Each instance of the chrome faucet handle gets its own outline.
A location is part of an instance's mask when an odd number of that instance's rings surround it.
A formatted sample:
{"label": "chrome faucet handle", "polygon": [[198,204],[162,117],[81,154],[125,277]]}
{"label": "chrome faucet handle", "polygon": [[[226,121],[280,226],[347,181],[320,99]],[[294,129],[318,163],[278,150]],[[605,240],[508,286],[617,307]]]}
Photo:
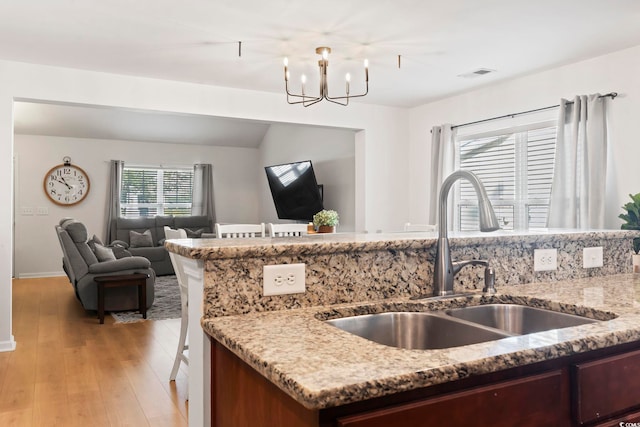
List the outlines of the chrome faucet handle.
{"label": "chrome faucet handle", "polygon": [[470,260],[456,261],[452,262],[453,270],[453,274],[454,276],[464,267],[468,265],[476,266],[477,265],[482,265],[486,267],[489,267],[489,261],[487,260],[479,260],[473,259],[475,260]]}
{"label": "chrome faucet handle", "polygon": [[488,265],[485,267],[484,277],[485,284],[482,293],[491,295],[496,294],[495,281],[495,272],[493,268]]}

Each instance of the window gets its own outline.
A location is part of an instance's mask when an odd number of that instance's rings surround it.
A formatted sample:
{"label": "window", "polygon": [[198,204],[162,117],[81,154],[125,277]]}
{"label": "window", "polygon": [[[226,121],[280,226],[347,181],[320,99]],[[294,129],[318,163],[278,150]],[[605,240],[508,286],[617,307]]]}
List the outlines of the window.
{"label": "window", "polygon": [[120,216],[125,217],[140,217],[162,215],[190,215],[192,202],[193,171],[189,169],[170,169],[138,167],[128,167],[123,168],[121,196],[121,209]]}
{"label": "window", "polygon": [[[554,164],[556,141],[556,125],[553,121],[523,126],[500,131],[457,137],[456,142],[456,167],[470,171],[476,174],[484,184],[502,228],[508,230],[546,227]],[[477,199],[472,187],[466,180],[462,180],[456,195],[456,203],[455,222],[458,230],[478,230]]]}

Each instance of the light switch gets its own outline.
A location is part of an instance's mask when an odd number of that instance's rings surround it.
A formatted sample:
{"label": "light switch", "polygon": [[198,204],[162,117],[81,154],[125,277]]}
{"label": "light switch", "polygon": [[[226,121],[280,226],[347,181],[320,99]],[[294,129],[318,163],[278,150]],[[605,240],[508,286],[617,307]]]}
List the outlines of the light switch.
{"label": "light switch", "polygon": [[22,207],[21,210],[21,215],[26,216],[30,216],[34,215],[34,208],[30,207]]}
{"label": "light switch", "polygon": [[36,210],[36,215],[43,216],[49,215],[48,208],[46,207],[37,207]]}

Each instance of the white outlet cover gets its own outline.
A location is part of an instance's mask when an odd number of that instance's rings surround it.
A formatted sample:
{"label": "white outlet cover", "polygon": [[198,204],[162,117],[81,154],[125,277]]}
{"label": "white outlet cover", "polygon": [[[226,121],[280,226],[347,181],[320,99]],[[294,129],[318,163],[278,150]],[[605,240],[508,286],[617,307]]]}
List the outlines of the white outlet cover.
{"label": "white outlet cover", "polygon": [[588,248],[583,248],[583,268],[595,268],[603,266],[603,247],[590,247]]}
{"label": "white outlet cover", "polygon": [[557,270],[557,249],[534,249],[534,271],[553,271]]}
{"label": "white outlet cover", "polygon": [[305,263],[291,264],[267,265],[263,266],[263,295],[267,296],[288,294],[303,293],[306,291],[305,278]]}

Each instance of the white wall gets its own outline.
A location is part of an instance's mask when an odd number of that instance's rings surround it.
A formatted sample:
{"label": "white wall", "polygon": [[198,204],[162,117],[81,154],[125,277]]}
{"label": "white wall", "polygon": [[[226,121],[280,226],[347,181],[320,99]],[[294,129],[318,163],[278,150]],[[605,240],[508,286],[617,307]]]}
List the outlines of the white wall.
{"label": "white wall", "polygon": [[[5,191],[0,191],[0,205],[8,207],[13,203],[13,100],[36,100],[77,103],[161,111],[212,115],[216,116],[356,129],[363,129],[357,140],[356,195],[356,231],[399,229],[405,220],[409,197],[405,176],[395,173],[406,166],[409,139],[407,110],[354,102],[347,108],[322,103],[310,108],[288,105],[283,95],[154,79],[5,61],[0,62],[0,179]],[[0,211],[0,351],[12,348],[15,343],[11,334],[11,308],[12,238],[13,209],[5,209]]]}
{"label": "white wall", "polygon": [[[339,232],[355,231],[355,131],[334,129],[319,127],[273,124],[266,133],[260,146],[260,160],[262,166],[272,165],[304,160],[311,160],[318,183],[324,185],[324,205],[326,209],[333,209],[339,212],[340,218]],[[262,170],[263,175],[259,181],[259,188],[261,200],[261,217],[264,222],[287,222],[278,219],[266,176]]]}
{"label": "white wall", "polygon": [[[561,97],[569,99],[579,94],[618,92],[621,96],[610,102],[609,118],[610,141],[609,145],[606,212],[606,228],[620,228],[621,221],[617,218],[623,204],[627,202],[628,194],[640,192],[637,163],[640,158],[640,146],[637,142],[638,122],[640,115],[640,46],[523,77],[424,105],[410,111],[410,139],[409,158],[411,162],[409,185],[412,194],[428,194],[430,162],[430,130],[432,126],[445,123],[458,124],[558,104]],[[426,222],[427,217],[428,201],[426,197],[410,198],[410,220],[417,223]],[[507,126],[509,121],[501,121],[500,126]]]}
{"label": "white wall", "polygon": [[[25,135],[15,135],[14,152],[16,161],[15,188],[15,277],[43,277],[63,274],[60,261],[62,253],[53,226],[61,218],[69,216],[82,221],[90,233],[105,239],[106,234],[105,211],[107,203],[109,168],[109,160],[118,159],[134,165],[191,167],[195,163],[212,163],[214,170],[214,193],[217,217],[220,221],[239,222],[256,222],[259,213],[256,184],[259,170],[258,149],[109,140],[86,139]],[[84,169],[92,182],[89,196],[80,204],[66,207],[56,205],[47,199],[42,187],[44,174],[52,167],[62,163],[63,156],[70,156],[73,163]],[[36,213],[39,206],[48,209],[48,215],[22,215],[23,208],[32,208]]]}

